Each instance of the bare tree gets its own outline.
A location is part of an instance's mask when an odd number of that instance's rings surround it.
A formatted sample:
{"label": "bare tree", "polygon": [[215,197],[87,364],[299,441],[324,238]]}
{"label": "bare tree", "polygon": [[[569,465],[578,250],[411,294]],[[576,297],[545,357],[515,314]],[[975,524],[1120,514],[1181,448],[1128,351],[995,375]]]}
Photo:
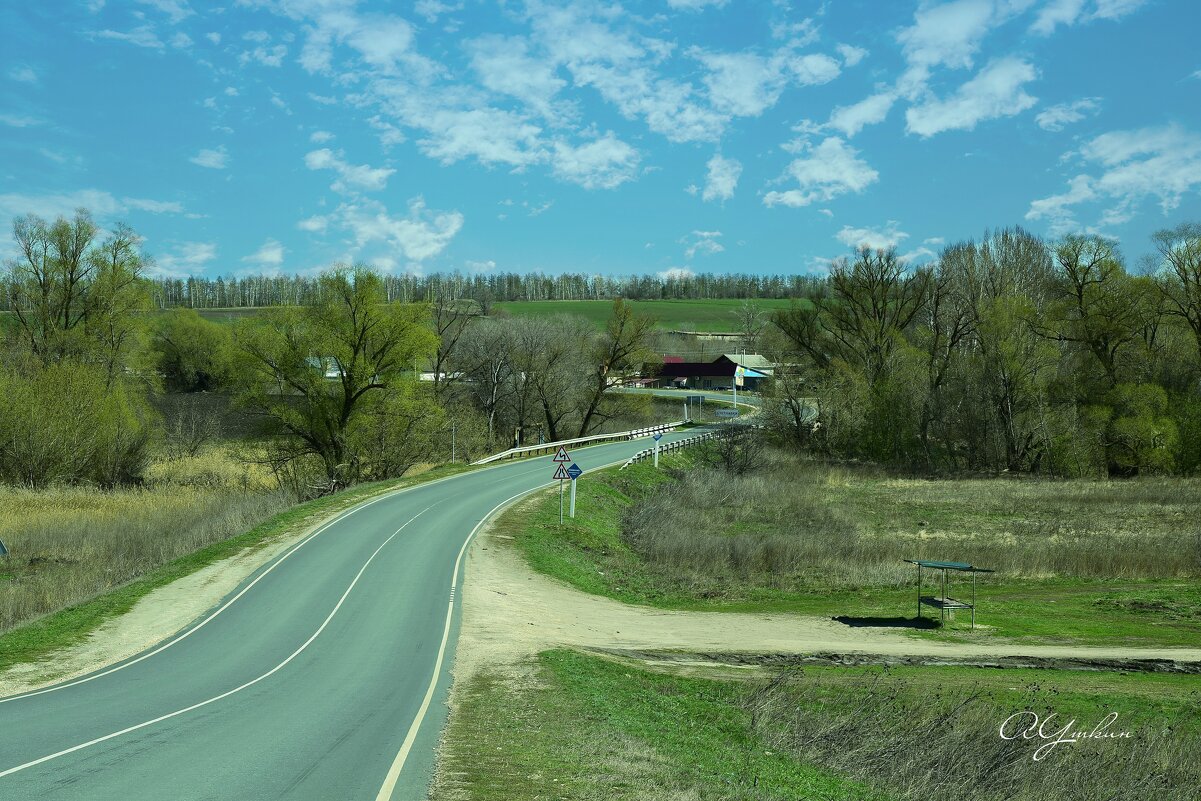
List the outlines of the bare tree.
{"label": "bare tree", "polygon": [[582,412],[578,436],[585,436],[603,422],[615,415],[618,404],[608,391],[621,383],[623,372],[639,369],[645,364],[659,361],[659,356],[652,349],[656,336],[656,320],[649,315],[636,313],[631,304],[617,298],[613,304],[613,310],[604,332],[591,343],[588,353],[592,368],[586,393],[583,393]]}
{"label": "bare tree", "polygon": [[446,373],[447,367],[459,342],[474,316],[468,302],[451,299],[449,293],[437,294],[430,305],[431,315],[435,333],[438,338],[438,345],[434,357],[434,379],[433,384],[435,395],[440,397],[444,394],[448,377]]}
{"label": "bare tree", "polygon": [[1152,239],[1163,260],[1163,268],[1159,285],[1166,300],[1168,313],[1184,320],[1194,334],[1199,358],[1201,358],[1201,224],[1187,223],[1173,228],[1155,232]]}

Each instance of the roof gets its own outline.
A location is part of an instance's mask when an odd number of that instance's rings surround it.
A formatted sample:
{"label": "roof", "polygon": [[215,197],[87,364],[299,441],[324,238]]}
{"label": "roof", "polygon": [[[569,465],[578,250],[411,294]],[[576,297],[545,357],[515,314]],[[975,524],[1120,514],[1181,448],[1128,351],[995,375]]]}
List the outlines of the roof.
{"label": "roof", "polygon": [[657,375],[664,377],[688,377],[701,376],[734,377],[735,365],[730,362],[723,362],[719,360],[715,362],[688,362],[664,363]]}
{"label": "roof", "polygon": [[979,568],[967,563],[941,561],[919,560],[911,560],[905,559],[904,561],[920,567],[949,570],[954,570],[970,572],[995,572],[991,569]]}
{"label": "roof", "polygon": [[758,354],[723,354],[724,358],[730,361],[747,368],[770,371],[775,365],[763,356]]}

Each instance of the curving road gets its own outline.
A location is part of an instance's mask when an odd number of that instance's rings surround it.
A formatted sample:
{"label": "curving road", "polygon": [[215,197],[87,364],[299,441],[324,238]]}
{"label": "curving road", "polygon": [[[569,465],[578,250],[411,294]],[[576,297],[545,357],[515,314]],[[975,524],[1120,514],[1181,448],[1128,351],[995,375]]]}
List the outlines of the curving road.
{"label": "curving road", "polygon": [[[457,588],[466,545],[485,519],[503,505],[550,482],[553,464],[547,457],[480,470],[400,491],[363,503],[337,517],[248,578],[237,590],[189,628],[155,648],[103,671],[32,693],[0,699],[0,799],[138,800],[191,799],[420,799],[426,796],[437,741],[446,717],[445,701],[458,626]],[[571,454],[585,471],[620,462],[647,445],[646,439],[590,447]],[[690,434],[665,434],[667,441]]]}

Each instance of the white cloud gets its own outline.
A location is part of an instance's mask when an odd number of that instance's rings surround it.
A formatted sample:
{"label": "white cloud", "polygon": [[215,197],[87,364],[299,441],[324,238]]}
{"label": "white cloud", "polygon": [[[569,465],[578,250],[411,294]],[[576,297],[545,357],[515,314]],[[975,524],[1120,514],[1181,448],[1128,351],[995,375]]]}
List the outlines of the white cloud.
{"label": "white cloud", "polygon": [[690,51],[709,71],[704,80],[710,101],[717,110],[736,116],[757,116],[767,109],[775,105],[786,84],[781,63],[750,52],[736,53],[707,53],[695,48]]}
{"label": "white cloud", "polygon": [[926,137],[948,130],[972,130],[980,121],[1015,115],[1033,106],[1037,100],[1025,92],[1022,87],[1039,76],[1032,65],[1018,58],[1006,57],[992,62],[945,100],[930,99],[921,105],[911,107],[906,111],[907,131]]}
{"label": "white cloud", "polygon": [[470,260],[465,261],[465,265],[469,271],[478,273],[485,272],[489,272],[495,270],[496,262],[490,259],[482,261]]}
{"label": "white cloud", "polygon": [[853,67],[862,61],[868,54],[867,50],[859,47],[845,44],[839,44],[836,48],[843,60],[844,67]]}
{"label": "white cloud", "polygon": [[156,257],[156,273],[179,277],[193,275],[204,270],[206,265],[215,259],[218,251],[215,243],[189,242],[182,242],[173,251]]}
{"label": "white cloud", "polygon": [[279,267],[283,263],[285,255],[285,248],[281,243],[272,238],[268,238],[256,252],[242,258],[243,262],[255,264],[265,268]]}
{"label": "white cloud", "polygon": [[895,221],[888,221],[883,229],[863,228],[855,228],[851,226],[845,226],[835,235],[836,239],[845,245],[854,249],[865,247],[875,250],[887,250],[897,247],[903,240],[908,238],[909,234],[899,230],[899,224]]}
{"label": "white cloud", "polygon": [[286,45],[278,44],[270,46],[260,46],[244,52],[239,56],[239,63],[243,66],[253,61],[268,67],[280,67],[289,50]]}
{"label": "white cloud", "polygon": [[809,54],[790,59],[787,64],[799,84],[803,86],[824,84],[838,77],[841,71],[841,67],[837,61],[829,56],[822,54]]}
{"label": "white cloud", "polygon": [[310,141],[314,143],[321,144],[328,142],[335,138],[334,134],[323,130],[314,131],[310,136]]}
{"label": "white cloud", "polygon": [[193,45],[193,40],[185,33],[181,31],[176,33],[171,37],[170,42],[171,46],[180,49],[187,49]]}
{"label": "white cloud", "polygon": [[130,198],[124,198],[123,203],[127,208],[154,213],[172,213],[176,214],[183,213],[184,209],[181,203],[172,201],[160,201],[148,199]]}
{"label": "white cloud", "polygon": [[12,80],[17,82],[34,84],[38,82],[38,76],[36,72],[33,68],[26,65],[13,67],[8,73],[8,77]]}
{"label": "white cloud", "polygon": [[827,124],[831,128],[841,131],[847,138],[851,138],[866,126],[880,123],[885,119],[896,99],[895,94],[890,91],[884,91],[870,96],[850,106],[839,106],[834,109]]}
{"label": "white cloud", "polygon": [[179,213],[184,210],[179,203],[126,197],[119,198],[106,191],[94,189],[82,189],[69,192],[35,195],[14,193],[0,194],[0,219],[5,220],[31,213],[49,219],[72,216],[77,208],[86,208],[99,220],[110,220],[131,210],[138,210],[153,213]]}
{"label": "white cloud", "polygon": [[1035,34],[1046,36],[1052,34],[1058,25],[1070,26],[1078,23],[1099,20],[1115,21],[1135,11],[1146,4],[1147,0],[1093,0],[1089,3],[1084,0],[1050,0],[1040,10],[1030,29]]}
{"label": "white cloud", "polygon": [[697,253],[704,255],[713,255],[724,251],[725,247],[717,241],[723,234],[719,231],[706,231],[694,230],[691,234],[691,240],[687,237],[681,240],[681,244],[686,244],[685,259],[691,261]]}
{"label": "white cloud", "polygon": [[219,45],[222,39],[221,33],[215,32],[210,32],[205,34],[205,38],[214,45]]}
{"label": "white cloud", "polygon": [[1055,132],[1061,131],[1066,126],[1084,119],[1088,114],[1096,112],[1100,107],[1099,98],[1084,98],[1069,104],[1059,104],[1046,108],[1035,117],[1035,122],[1044,130]]}
{"label": "white cloud", "polygon": [[706,201],[715,200],[727,200],[732,198],[743,168],[740,162],[731,158],[725,158],[716,153],[707,163],[708,172],[705,186],[702,195],[702,200]]}
{"label": "white cloud", "polygon": [[332,221],[352,234],[356,253],[365,249],[380,248],[399,251],[410,260],[423,261],[439,254],[447,247],[464,223],[464,216],[457,211],[449,212],[431,212],[427,210],[423,199],[419,197],[409,201],[408,215],[404,217],[392,216],[383,204],[373,201],[361,201],[343,204],[331,215]]}
{"label": "white cloud", "polygon": [[938,66],[954,68],[970,68],[983,38],[989,30],[994,18],[993,0],[955,0],[938,5],[923,3],[914,16],[914,24],[900,32],[897,38],[911,67],[923,81],[930,68]]}
{"label": "white cloud", "polygon": [[374,168],[367,165],[352,165],[345,160],[340,152],[336,154],[327,147],[307,153],[304,160],[307,168],[311,170],[332,169],[339,178],[330,187],[336,192],[347,192],[353,189],[360,189],[368,191],[378,191],[386,188],[387,180],[397,170],[389,168]]}
{"label": "white cloud", "polygon": [[224,169],[228,164],[228,153],[223,145],[215,149],[201,149],[197,155],[190,158],[189,161],[196,165],[212,169]]}
{"label": "white cloud", "polygon": [[1165,214],[1177,208],[1185,194],[1201,189],[1201,135],[1176,125],[1162,127],[1110,132],[1096,137],[1081,147],[1078,154],[1082,163],[1096,167],[1093,173],[1081,173],[1070,179],[1067,192],[1033,201],[1026,215],[1027,220],[1047,220],[1054,235],[1081,229],[1076,220],[1076,207],[1083,204],[1104,202],[1110,205],[1100,213],[1099,224],[1116,224],[1132,218],[1140,204],[1150,199],[1156,199]]}
{"label": "white cloud", "polygon": [[453,3],[446,3],[439,0],[418,0],[414,5],[414,12],[430,23],[436,22],[439,16],[456,11],[462,10],[463,6],[463,2]]}
{"label": "white cloud", "polygon": [[165,46],[151,26],[143,25],[126,32],[116,31],[108,29],[94,32],[92,35],[97,38],[120,41],[144,48],[162,50]]}
{"label": "white cloud", "polygon": [[468,43],[472,65],[482,84],[494,92],[518,99],[534,112],[551,120],[561,115],[553,106],[555,95],[568,84],[556,74],[555,65],[546,60],[531,57],[526,41],[516,37],[486,36]]}
{"label": "white cloud", "polygon": [[329,218],[318,215],[297,222],[297,227],[301,230],[313,233],[319,233],[323,232],[327,229],[329,222]]}
{"label": "white cloud", "polygon": [[189,6],[184,0],[135,0],[138,4],[151,7],[168,16],[171,23],[176,24],[194,13]]}
{"label": "white cloud", "polygon": [[710,7],[717,7],[719,8],[727,4],[728,0],[667,0],[667,5],[671,8],[678,10],[697,11]]}
{"label": "white cloud", "polygon": [[0,113],[0,124],[12,127],[21,128],[37,126],[43,123],[43,121],[35,117],[27,115],[16,115],[4,113]]}
{"label": "white cloud", "polygon": [[795,143],[795,149],[806,154],[792,161],[786,171],[799,185],[796,189],[767,192],[763,199],[764,204],[768,206],[783,205],[793,207],[807,206],[815,202],[826,201],[850,192],[861,192],[868,186],[878,180],[878,172],[858,157],[858,152],[839,137],[828,137],[815,147],[803,141]]}
{"label": "white cloud", "polygon": [[638,152],[609,132],[603,137],[577,147],[561,141],[555,142],[552,158],[552,168],[555,176],[562,180],[578,184],[587,189],[612,189],[635,177],[639,158]]}
{"label": "white cloud", "polygon": [[658,277],[663,280],[680,280],[694,277],[695,273],[690,269],[682,267],[673,267],[657,273]]}

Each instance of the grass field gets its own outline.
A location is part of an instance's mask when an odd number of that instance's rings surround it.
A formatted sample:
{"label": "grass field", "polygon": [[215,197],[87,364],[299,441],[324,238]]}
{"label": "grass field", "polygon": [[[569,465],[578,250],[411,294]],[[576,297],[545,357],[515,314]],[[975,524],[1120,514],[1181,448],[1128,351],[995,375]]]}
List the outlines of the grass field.
{"label": "grass field", "polygon": [[[439,801],[496,801],[512,799],[636,799],[682,801],[833,799],[1051,799],[1189,799],[1201,777],[1195,754],[1201,742],[1201,695],[1194,677],[969,668],[810,668],[779,673],[713,672],[695,668],[687,674],[560,650],[545,652],[519,676],[498,670],[477,675],[462,691],[446,732],[433,797]],[[1089,731],[1109,713],[1117,713],[1113,731],[1130,731],[1131,738],[1060,745],[1038,763],[1030,759],[1041,740],[1001,740],[998,728],[1007,717],[1023,710],[1059,714],[1057,729],[1072,718]]]}
{"label": "grass field", "polygon": [[[559,528],[555,500],[549,497],[527,514],[511,511],[498,523],[533,567],[589,593],[665,608],[732,611],[780,611],[890,623],[917,636],[972,641],[1001,636],[1032,642],[1196,645],[1201,639],[1201,550],[1197,550],[1198,479],[1163,479],[1127,482],[911,481],[869,471],[823,470],[807,476],[775,466],[780,483],[761,477],[741,480],[691,469],[673,474],[643,464],[621,471],[600,471],[579,482],[578,518]],[[969,632],[967,615],[938,630],[912,626],[915,609],[914,571],[902,558],[956,559],[999,569],[977,586],[980,628]],[[961,583],[952,594],[962,598],[969,590]]]}
{"label": "grass field", "polygon": [[[635,310],[653,315],[662,329],[713,332],[736,332],[739,327],[737,312],[745,301],[735,299],[711,299],[707,300],[676,300],[632,301]],[[512,316],[551,316],[561,314],[583,316],[600,329],[611,314],[612,300],[592,301],[527,301],[501,302],[494,304],[496,310]],[[259,313],[259,308],[233,308],[229,309],[198,309],[201,316],[214,322],[231,323]],[[792,301],[777,299],[759,299],[754,301],[766,315],[777,309],[787,308]]]}
{"label": "grass field", "polygon": [[[745,301],[734,299],[711,299],[707,300],[677,300],[633,301],[632,306],[637,312],[650,314],[658,320],[660,328],[672,330],[719,332],[736,332],[739,328],[738,311]],[[494,304],[497,309],[514,316],[544,316],[567,314],[585,317],[598,328],[602,328],[611,314],[613,301],[532,301],[528,302],[505,302]],[[777,309],[788,308],[790,300],[762,299],[753,301],[766,315]]]}

